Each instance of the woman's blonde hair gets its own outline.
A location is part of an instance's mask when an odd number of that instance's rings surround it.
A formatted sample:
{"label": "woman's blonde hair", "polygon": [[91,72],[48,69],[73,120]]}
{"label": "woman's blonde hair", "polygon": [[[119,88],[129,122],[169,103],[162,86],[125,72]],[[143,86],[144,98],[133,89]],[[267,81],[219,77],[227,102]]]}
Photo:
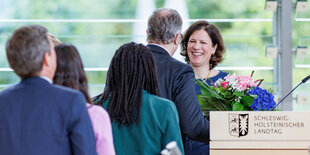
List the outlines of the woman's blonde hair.
{"label": "woman's blonde hair", "polygon": [[47,34],[49,40],[52,41],[55,46],[58,45],[62,43],[56,36],[50,33]]}

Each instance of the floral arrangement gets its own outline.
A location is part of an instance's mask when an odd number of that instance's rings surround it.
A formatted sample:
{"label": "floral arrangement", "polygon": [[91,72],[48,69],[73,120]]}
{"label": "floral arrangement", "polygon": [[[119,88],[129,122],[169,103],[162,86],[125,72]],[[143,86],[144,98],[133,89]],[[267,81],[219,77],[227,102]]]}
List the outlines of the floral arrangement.
{"label": "floral arrangement", "polygon": [[214,84],[211,80],[212,86],[210,86],[206,83],[199,80],[195,81],[200,85],[202,94],[197,96],[203,111],[207,116],[209,111],[268,111],[272,109],[276,104],[274,100],[274,96],[272,95],[273,91],[272,89],[263,89],[259,87],[263,80],[263,79],[256,80],[254,81],[252,77],[254,72],[252,70],[251,76],[235,75],[237,74],[228,75],[223,79],[218,79]]}

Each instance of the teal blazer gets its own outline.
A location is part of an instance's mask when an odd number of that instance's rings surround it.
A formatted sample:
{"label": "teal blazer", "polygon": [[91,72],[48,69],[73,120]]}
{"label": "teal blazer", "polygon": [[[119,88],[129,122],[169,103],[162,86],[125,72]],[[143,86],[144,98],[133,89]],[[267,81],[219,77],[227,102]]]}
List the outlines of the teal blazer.
{"label": "teal blazer", "polygon": [[[176,141],[179,147],[184,155],[184,152],[179,125],[179,121],[178,114],[176,107],[172,101],[150,94],[146,91],[143,91],[142,103],[141,108],[141,112],[139,121],[130,126],[123,126],[119,127],[118,123],[112,120],[112,127],[115,150],[117,155],[147,155],[159,155],[168,143],[172,141]],[[106,109],[107,107],[107,101],[102,105]]]}

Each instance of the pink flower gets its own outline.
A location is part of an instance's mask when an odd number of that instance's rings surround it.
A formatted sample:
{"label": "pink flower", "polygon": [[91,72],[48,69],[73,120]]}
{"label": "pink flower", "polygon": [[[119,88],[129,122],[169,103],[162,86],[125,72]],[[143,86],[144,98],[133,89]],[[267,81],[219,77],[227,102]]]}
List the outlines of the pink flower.
{"label": "pink flower", "polygon": [[253,84],[252,77],[248,76],[237,75],[239,76],[237,76],[238,84],[239,88],[243,91],[247,89],[248,87],[252,87],[254,83]]}
{"label": "pink flower", "polygon": [[252,77],[248,76],[243,76],[239,75],[237,76],[238,84],[241,88],[241,90],[245,90],[246,88],[254,86],[254,82],[252,81]]}
{"label": "pink flower", "polygon": [[246,89],[248,85],[247,83],[243,82],[244,83],[239,83],[240,88],[242,91],[246,90]]}
{"label": "pink flower", "polygon": [[225,90],[227,88],[229,83],[227,81],[223,81],[222,83],[221,81],[221,85]]}
{"label": "pink flower", "polygon": [[247,83],[252,81],[252,77],[240,75],[238,75],[237,78],[238,81],[241,82],[247,82]]}

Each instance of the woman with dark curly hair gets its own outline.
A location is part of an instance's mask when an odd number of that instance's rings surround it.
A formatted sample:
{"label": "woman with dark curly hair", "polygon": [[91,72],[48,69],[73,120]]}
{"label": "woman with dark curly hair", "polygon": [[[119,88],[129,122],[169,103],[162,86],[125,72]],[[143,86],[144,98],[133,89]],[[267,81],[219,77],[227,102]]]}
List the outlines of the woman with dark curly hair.
{"label": "woman with dark curly hair", "polygon": [[[223,61],[223,57],[225,49],[222,37],[219,31],[215,25],[211,24],[206,21],[201,20],[194,23],[187,29],[181,42],[182,46],[182,50],[181,55],[185,56],[185,61],[192,66],[195,73],[195,78],[203,82],[205,82],[211,85],[209,79],[214,82],[220,78],[224,78],[228,73],[217,70],[215,68],[219,63]],[[187,138],[185,148],[187,155],[196,154],[194,155],[201,154],[209,154],[209,145],[207,144],[194,141]],[[196,83],[196,91],[197,95],[201,94],[201,90],[200,86]]]}
{"label": "woman with dark curly hair", "polygon": [[94,102],[99,105],[102,105],[108,112],[112,121],[112,126],[115,150],[117,155],[156,155],[160,154],[167,144],[172,141],[176,141],[182,153],[184,152],[183,149],[178,113],[175,105],[172,101],[159,97],[159,90],[156,73],[155,63],[151,51],[146,46],[132,42],[123,45],[118,49],[112,59],[107,75],[106,87],[103,93],[95,98]]}

